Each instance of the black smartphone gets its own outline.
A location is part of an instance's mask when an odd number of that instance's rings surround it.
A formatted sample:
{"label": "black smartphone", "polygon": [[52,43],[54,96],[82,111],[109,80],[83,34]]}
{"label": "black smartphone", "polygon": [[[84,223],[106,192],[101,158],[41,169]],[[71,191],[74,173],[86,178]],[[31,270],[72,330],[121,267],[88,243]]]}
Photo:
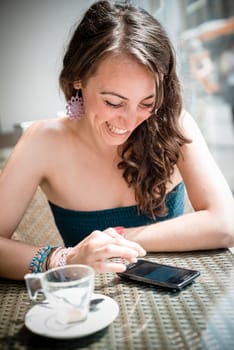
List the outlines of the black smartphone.
{"label": "black smartphone", "polygon": [[118,273],[120,277],[150,284],[162,287],[173,289],[180,290],[189,284],[197,277],[200,275],[200,271],[167,265],[160,264],[152,261],[142,259],[138,259],[136,263],[129,264],[124,272]]}

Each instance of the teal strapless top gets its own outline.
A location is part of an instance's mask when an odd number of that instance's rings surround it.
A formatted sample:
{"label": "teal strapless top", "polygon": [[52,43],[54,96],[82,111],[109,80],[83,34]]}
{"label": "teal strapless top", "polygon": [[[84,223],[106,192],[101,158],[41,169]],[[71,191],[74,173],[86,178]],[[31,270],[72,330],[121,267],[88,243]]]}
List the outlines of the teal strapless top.
{"label": "teal strapless top", "polygon": [[58,206],[49,201],[49,204],[53,214],[55,223],[59,231],[64,242],[65,246],[74,246],[95,230],[103,230],[109,227],[121,226],[128,227],[136,227],[170,219],[183,214],[184,208],[184,184],[180,183],[171,191],[166,195],[166,204],[169,212],[164,216],[157,217],[155,220],[145,214],[139,213],[136,205],[95,211],[79,211],[67,209]]}

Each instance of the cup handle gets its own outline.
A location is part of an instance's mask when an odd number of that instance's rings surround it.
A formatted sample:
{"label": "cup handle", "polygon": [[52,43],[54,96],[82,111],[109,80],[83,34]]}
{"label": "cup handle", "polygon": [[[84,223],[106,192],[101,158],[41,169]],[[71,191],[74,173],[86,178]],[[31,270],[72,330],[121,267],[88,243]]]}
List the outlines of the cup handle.
{"label": "cup handle", "polygon": [[42,283],[41,279],[43,274],[41,273],[33,274],[35,273],[29,273],[31,274],[26,274],[24,277],[28,293],[30,300],[35,301],[37,297],[38,292],[42,290]]}

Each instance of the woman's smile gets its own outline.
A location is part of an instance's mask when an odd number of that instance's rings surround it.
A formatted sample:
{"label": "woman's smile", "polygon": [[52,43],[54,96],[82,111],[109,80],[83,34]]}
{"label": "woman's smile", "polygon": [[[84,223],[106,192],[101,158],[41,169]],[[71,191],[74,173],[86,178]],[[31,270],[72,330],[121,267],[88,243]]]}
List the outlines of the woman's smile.
{"label": "woman's smile", "polygon": [[124,135],[128,133],[128,131],[129,130],[125,129],[115,126],[109,122],[107,121],[105,122],[107,126],[109,131],[113,134],[118,135]]}

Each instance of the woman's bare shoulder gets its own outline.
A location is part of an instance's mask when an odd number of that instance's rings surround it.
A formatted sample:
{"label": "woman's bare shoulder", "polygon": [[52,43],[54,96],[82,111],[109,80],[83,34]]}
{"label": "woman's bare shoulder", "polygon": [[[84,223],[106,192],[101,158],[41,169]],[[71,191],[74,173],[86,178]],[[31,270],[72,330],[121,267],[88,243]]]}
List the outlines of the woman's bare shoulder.
{"label": "woman's bare shoulder", "polygon": [[201,136],[201,132],[194,117],[191,114],[191,113],[184,109],[185,110],[182,110],[179,120],[179,123],[182,130],[185,136],[189,138],[189,139],[193,139],[194,137]]}
{"label": "woman's bare shoulder", "polygon": [[55,119],[50,119],[38,120],[31,123],[24,131],[21,138],[20,142],[24,143],[25,142],[35,146],[37,145],[43,147],[48,146],[52,146],[54,142],[60,141],[69,134],[70,130],[69,125],[65,118],[53,118]]}
{"label": "woman's bare shoulder", "polygon": [[53,118],[55,119],[40,120],[32,122],[23,132],[12,153],[12,160],[17,161],[34,163],[38,164],[47,162],[48,165],[51,159],[57,154],[59,153],[61,147],[64,147],[65,142],[63,141],[65,137],[69,132],[69,128],[66,124],[66,121],[62,118]]}
{"label": "woman's bare shoulder", "polygon": [[51,136],[59,134],[63,134],[66,130],[67,129],[66,122],[65,118],[53,118],[49,119],[43,119],[31,122],[29,126],[23,132],[27,135],[34,135],[47,136]]}

